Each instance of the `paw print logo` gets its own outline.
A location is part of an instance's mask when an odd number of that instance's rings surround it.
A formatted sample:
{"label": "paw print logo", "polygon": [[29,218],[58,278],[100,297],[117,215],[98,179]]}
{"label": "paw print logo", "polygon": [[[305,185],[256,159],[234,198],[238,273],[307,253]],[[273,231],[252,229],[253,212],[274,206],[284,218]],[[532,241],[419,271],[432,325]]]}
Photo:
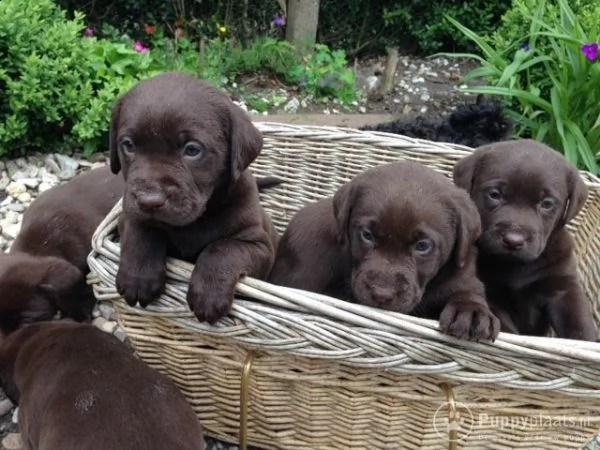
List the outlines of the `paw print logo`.
{"label": "paw print logo", "polygon": [[474,416],[468,407],[464,404],[456,402],[453,405],[449,402],[443,402],[439,407],[434,414],[433,421],[433,426],[435,431],[439,437],[450,442],[462,442],[469,436],[472,431],[474,422]]}

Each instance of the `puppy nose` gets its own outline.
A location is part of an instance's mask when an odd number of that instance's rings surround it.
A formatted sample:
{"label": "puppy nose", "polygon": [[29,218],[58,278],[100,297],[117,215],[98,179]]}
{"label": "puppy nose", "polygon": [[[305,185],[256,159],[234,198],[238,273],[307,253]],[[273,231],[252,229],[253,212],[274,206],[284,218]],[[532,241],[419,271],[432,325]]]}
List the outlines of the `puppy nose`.
{"label": "puppy nose", "polygon": [[158,191],[154,191],[150,192],[141,192],[136,195],[136,200],[138,205],[141,209],[148,210],[155,209],[159,208],[164,205],[167,199],[166,195],[162,192]]}
{"label": "puppy nose", "polygon": [[519,250],[524,246],[525,242],[525,237],[522,233],[516,232],[508,232],[503,235],[503,244],[511,250]]}
{"label": "puppy nose", "polygon": [[386,304],[390,303],[393,299],[395,295],[394,289],[386,287],[373,286],[371,292],[373,300],[379,304]]}

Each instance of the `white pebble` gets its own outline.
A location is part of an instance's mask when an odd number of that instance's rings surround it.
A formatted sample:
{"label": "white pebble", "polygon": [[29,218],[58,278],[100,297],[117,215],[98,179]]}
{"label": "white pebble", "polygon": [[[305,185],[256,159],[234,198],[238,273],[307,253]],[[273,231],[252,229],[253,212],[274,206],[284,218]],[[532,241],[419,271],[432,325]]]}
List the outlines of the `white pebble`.
{"label": "white pebble", "polygon": [[20,230],[21,226],[20,222],[19,224],[7,224],[6,226],[2,227],[2,234],[6,239],[10,240],[14,240],[17,236]]}
{"label": "white pebble", "polygon": [[29,203],[31,200],[31,194],[27,193],[29,192],[25,192],[23,193],[18,195],[17,200],[22,203]]}
{"label": "white pebble", "polygon": [[38,188],[38,192],[42,193],[42,192],[46,191],[54,186],[54,184],[52,184],[45,182],[43,182],[39,184]]}
{"label": "white pebble", "polygon": [[14,211],[8,210],[5,215],[5,221],[10,224],[16,224],[18,223],[20,219],[20,215],[19,213]]}
{"label": "white pebble", "polygon": [[10,196],[15,197],[23,193],[27,190],[25,185],[18,182],[13,181],[6,187],[6,191]]}

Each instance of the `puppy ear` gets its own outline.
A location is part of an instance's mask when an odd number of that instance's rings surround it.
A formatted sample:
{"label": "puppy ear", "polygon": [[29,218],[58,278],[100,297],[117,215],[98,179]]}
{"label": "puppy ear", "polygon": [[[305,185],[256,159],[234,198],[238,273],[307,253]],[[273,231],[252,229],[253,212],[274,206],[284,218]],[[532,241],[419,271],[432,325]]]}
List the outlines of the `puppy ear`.
{"label": "puppy ear", "polygon": [[121,169],[121,165],[118,152],[118,144],[117,139],[118,127],[123,99],[121,98],[116,101],[113,106],[112,110],[110,126],[109,142],[110,164],[111,171],[115,174],[119,173]]}
{"label": "puppy ear", "polygon": [[53,300],[56,304],[60,304],[75,288],[83,282],[83,274],[76,266],[65,260],[54,257],[48,257],[47,261],[48,267],[46,272],[38,288],[46,297]]}
{"label": "puppy ear", "polygon": [[261,134],[243,110],[235,105],[230,106],[230,128],[229,132],[230,140],[230,170],[231,182],[234,183],[245,169],[257,158],[262,149],[263,139]]}
{"label": "puppy ear", "polygon": [[568,201],[562,216],[557,225],[557,228],[561,228],[571,221],[579,212],[583,207],[586,201],[588,195],[589,189],[588,189],[575,166],[569,168],[567,177],[568,195]]}
{"label": "puppy ear", "polygon": [[455,185],[465,190],[470,194],[472,192],[473,180],[476,169],[483,155],[482,150],[476,150],[471,154],[463,158],[456,163],[453,168],[453,179]]}
{"label": "puppy ear", "polygon": [[338,243],[343,244],[346,242],[348,234],[349,225],[352,209],[355,199],[357,190],[355,186],[350,183],[346,183],[338,189],[333,198],[333,212],[336,220],[338,232]]}
{"label": "puppy ear", "polygon": [[462,192],[458,192],[454,197],[454,205],[456,213],[456,226],[455,259],[457,267],[462,269],[466,264],[470,255],[474,250],[474,246],[482,231],[480,216],[476,206],[466,193]]}

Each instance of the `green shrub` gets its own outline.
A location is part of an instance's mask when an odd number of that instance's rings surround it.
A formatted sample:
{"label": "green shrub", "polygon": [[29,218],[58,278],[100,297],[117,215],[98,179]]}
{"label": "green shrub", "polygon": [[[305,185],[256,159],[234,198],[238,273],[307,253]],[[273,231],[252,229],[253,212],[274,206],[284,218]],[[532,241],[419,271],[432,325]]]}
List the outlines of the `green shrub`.
{"label": "green shrub", "polygon": [[306,56],[304,61],[294,67],[288,74],[288,80],[299,85],[301,89],[317,97],[331,96],[337,98],[343,103],[348,104],[356,99],[355,85],[356,77],[354,71],[348,67],[345,52],[341,50],[331,51],[325,44],[316,44],[314,54]]}
{"label": "green shrub", "polygon": [[485,57],[469,54],[453,55],[477,59],[481,65],[466,75],[465,81],[476,79],[483,81],[487,85],[468,88],[469,92],[503,96],[511,107],[510,113],[518,125],[517,136],[532,137],[562,152],[571,162],[595,174],[599,173],[596,155],[600,146],[600,66],[597,54],[585,54],[585,45],[600,42],[600,35],[597,25],[593,26],[591,32],[583,27],[579,16],[574,13],[567,0],[557,0],[557,14],[545,15],[547,4],[545,0],[539,0],[536,9],[525,16],[525,22],[530,24],[528,32],[523,36],[515,34],[512,42],[507,42],[504,49],[497,50],[474,32],[455,21],[455,26],[478,45]]}
{"label": "green shrub", "polygon": [[117,95],[127,89],[138,79],[151,73],[149,57],[119,44],[84,37],[83,17],[77,14],[73,20],[66,20],[65,15],[51,0],[1,0],[0,5],[0,122],[0,155],[12,154],[26,150],[60,151],[82,145],[90,152],[102,144],[108,125],[108,118],[112,103]]}

